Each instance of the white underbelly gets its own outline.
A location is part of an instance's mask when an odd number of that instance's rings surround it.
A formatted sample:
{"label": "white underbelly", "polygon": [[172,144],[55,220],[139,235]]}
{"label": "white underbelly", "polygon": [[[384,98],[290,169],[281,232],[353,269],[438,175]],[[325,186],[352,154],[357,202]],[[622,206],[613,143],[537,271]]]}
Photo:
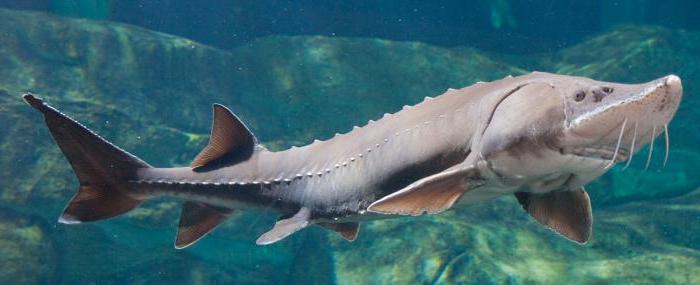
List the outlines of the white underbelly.
{"label": "white underbelly", "polygon": [[491,186],[482,186],[470,191],[465,192],[456,204],[456,207],[468,206],[492,200],[504,195],[509,195],[515,193],[518,187],[507,187],[507,188]]}

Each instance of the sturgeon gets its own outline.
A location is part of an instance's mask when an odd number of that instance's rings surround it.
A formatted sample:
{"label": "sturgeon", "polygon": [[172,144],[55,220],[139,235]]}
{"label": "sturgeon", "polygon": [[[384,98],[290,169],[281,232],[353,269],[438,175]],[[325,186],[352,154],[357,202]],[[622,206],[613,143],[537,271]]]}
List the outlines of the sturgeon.
{"label": "sturgeon", "polygon": [[597,81],[588,78],[535,72],[526,75],[477,84],[460,89],[450,89],[443,94],[402,110],[330,139],[282,151],[270,151],[261,145],[244,123],[223,105],[213,104],[213,122],[209,143],[187,167],[163,168],[154,167],[114,145],[30,93],[22,96],[27,103],[42,113],[49,131],[75,171],[80,187],[59,218],[60,223],[74,224],[111,218],[131,210],[147,199],[158,196],[172,196],[184,199],[175,246],[179,249],[191,245],[223,222],[237,210],[271,209],[281,216],[271,229],[256,240],[259,245],[271,244],[313,224],[336,232],[349,241],[356,239],[361,221],[440,213],[444,211],[487,201],[503,195],[512,195],[533,218],[552,230],[577,243],[587,243],[593,230],[590,199],[583,187],[618,163],[631,161],[633,154],[649,143],[664,132],[668,159],[668,126],[682,99],[682,84],[678,76],[671,75],[641,84],[625,84]]}

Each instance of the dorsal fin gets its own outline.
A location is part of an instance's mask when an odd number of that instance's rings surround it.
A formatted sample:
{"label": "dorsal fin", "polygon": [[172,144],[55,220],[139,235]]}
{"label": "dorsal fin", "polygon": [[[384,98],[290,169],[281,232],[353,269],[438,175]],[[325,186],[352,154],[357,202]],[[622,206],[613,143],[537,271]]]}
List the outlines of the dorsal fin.
{"label": "dorsal fin", "polygon": [[191,163],[191,167],[195,169],[203,167],[213,162],[229,156],[235,155],[237,153],[251,153],[257,143],[257,140],[247,127],[228,109],[222,105],[218,104],[213,104],[213,122],[211,130],[211,134],[208,145],[203,149]]}
{"label": "dorsal fin", "polygon": [[332,230],[339,234],[340,236],[349,241],[353,241],[357,238],[359,231],[360,225],[356,222],[348,222],[344,223],[319,223],[318,225],[322,227],[327,229]]}
{"label": "dorsal fin", "polygon": [[572,191],[560,191],[543,194],[533,194],[525,192],[517,192],[515,195],[519,202],[527,212],[539,222],[571,240],[581,243],[586,243],[589,239],[592,232],[592,211],[589,197],[586,191],[582,187]]}
{"label": "dorsal fin", "polygon": [[177,249],[181,249],[191,245],[210,232],[225,220],[234,210],[209,205],[197,202],[188,201],[184,203],[181,213],[175,246]]}
{"label": "dorsal fin", "polygon": [[281,219],[276,222],[272,229],[262,235],[256,240],[256,244],[261,245],[266,245],[271,244],[283,239],[292,234],[306,227],[310,224],[311,212],[309,209],[304,207],[299,210],[295,215],[290,217]]}

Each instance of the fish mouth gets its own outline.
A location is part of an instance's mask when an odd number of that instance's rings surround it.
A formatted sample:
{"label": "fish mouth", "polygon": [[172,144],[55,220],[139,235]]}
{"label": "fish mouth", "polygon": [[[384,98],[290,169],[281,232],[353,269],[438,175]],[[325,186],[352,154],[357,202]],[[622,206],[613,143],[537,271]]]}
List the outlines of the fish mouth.
{"label": "fish mouth", "polygon": [[603,160],[607,161],[611,161],[614,163],[625,161],[628,159],[630,152],[627,148],[617,148],[612,146],[600,145],[595,145],[591,146],[577,146],[563,147],[558,150],[563,155],[572,155],[585,158]]}

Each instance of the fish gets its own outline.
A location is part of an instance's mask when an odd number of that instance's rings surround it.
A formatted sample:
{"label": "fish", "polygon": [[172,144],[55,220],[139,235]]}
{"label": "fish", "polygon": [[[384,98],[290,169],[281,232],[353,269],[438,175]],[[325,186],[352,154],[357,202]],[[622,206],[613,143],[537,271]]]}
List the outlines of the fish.
{"label": "fish", "polygon": [[153,166],[109,142],[31,93],[24,94],[23,99],[42,114],[48,129],[77,176],[80,187],[59,218],[61,224],[78,224],[111,218],[128,212],[150,198],[162,196],[178,197],[184,200],[174,247],[180,249],[190,246],[224,222],[237,211],[273,211],[280,216],[270,230],[257,237],[257,245],[273,244],[307,227],[318,226],[335,232],[351,242],[356,239],[362,222],[408,216],[432,215],[481,203],[510,194],[533,219],[575,243],[584,244],[591,238],[593,220],[590,198],[583,187],[623,161],[628,167],[634,154],[650,143],[648,166],[656,137],[663,133],[666,141],[664,164],[668,158],[669,144],[668,125],[679,107],[682,97],[682,83],[677,75],[669,75],[646,83],[628,84],[598,81],[584,77],[534,72],[524,75],[453,89],[433,98],[427,97],[421,102],[324,141],[280,151],[271,151],[262,145],[247,126],[224,105],[213,104],[213,120],[209,142],[188,166],[162,168]]}

